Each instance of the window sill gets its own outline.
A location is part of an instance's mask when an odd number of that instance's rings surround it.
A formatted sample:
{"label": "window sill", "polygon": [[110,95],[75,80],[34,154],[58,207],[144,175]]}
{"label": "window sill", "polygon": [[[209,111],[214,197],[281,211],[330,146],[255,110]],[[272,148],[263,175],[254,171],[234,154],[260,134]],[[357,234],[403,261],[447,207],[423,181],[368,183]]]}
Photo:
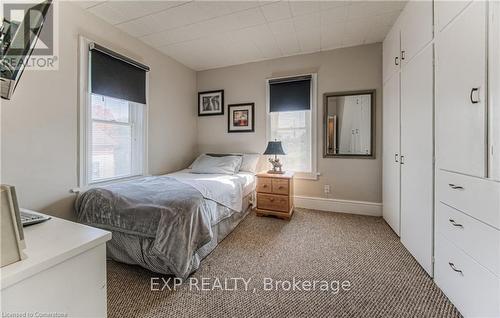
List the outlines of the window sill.
{"label": "window sill", "polygon": [[294,178],[296,179],[305,180],[311,180],[316,181],[319,179],[320,173],[318,172],[310,172],[306,173],[302,172],[295,172]]}
{"label": "window sill", "polygon": [[149,175],[134,175],[132,176],[127,176],[118,178],[110,179],[106,179],[99,181],[93,182],[86,185],[83,185],[79,187],[70,189],[70,192],[75,193],[85,192],[87,190],[95,187],[113,184],[116,183],[137,179],[148,176]]}

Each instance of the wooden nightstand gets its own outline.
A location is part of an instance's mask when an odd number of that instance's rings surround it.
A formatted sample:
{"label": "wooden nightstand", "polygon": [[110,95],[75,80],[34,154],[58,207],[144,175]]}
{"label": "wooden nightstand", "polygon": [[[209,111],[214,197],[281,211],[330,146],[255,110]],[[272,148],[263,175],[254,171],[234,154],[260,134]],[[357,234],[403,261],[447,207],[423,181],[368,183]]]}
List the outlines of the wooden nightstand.
{"label": "wooden nightstand", "polygon": [[264,173],[257,173],[257,204],[256,213],[258,216],[271,215],[286,219],[290,219],[293,213],[294,206],[293,205],[293,172],[286,172],[283,174],[269,174],[264,172]]}

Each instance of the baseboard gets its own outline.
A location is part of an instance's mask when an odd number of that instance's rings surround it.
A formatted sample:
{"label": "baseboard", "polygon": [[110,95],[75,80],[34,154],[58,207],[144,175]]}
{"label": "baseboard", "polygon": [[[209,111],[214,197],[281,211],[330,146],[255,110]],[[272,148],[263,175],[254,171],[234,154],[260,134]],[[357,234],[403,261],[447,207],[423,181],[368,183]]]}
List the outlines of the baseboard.
{"label": "baseboard", "polygon": [[382,204],[380,203],[360,201],[354,201],[335,199],[323,198],[317,197],[295,196],[294,199],[294,204],[296,207],[303,208],[326,211],[344,213],[356,214],[374,216],[382,216]]}

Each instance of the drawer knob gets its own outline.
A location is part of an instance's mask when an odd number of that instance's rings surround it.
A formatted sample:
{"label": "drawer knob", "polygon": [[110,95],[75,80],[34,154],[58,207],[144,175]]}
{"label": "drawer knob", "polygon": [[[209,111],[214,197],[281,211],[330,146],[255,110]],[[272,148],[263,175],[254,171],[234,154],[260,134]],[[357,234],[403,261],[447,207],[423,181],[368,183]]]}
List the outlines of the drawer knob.
{"label": "drawer knob", "polygon": [[463,228],[463,225],[455,222],[455,220],[451,219],[449,219],[449,221],[452,225],[456,227],[460,227]]}
{"label": "drawer knob", "polygon": [[451,267],[453,271],[457,272],[463,275],[463,274],[462,270],[457,269],[453,263],[451,262],[449,262],[449,266]]}
{"label": "drawer knob", "polygon": [[463,190],[465,189],[461,186],[460,186],[453,184],[450,183],[449,185],[452,189],[457,190]]}
{"label": "drawer knob", "polygon": [[264,186],[263,184],[263,188],[267,188],[267,187],[266,183]]}
{"label": "drawer knob", "polygon": [[270,198],[270,200],[269,198],[270,202],[274,202],[274,198]]}
{"label": "drawer knob", "polygon": [[283,189],[284,187],[283,186],[279,186],[278,189]]}

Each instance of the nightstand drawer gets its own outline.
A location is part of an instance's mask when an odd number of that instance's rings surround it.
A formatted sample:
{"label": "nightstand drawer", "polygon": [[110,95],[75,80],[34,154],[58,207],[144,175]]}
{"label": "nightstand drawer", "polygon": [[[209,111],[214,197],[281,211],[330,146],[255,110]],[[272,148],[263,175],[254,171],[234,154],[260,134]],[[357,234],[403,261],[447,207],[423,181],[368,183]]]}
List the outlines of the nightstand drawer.
{"label": "nightstand drawer", "polygon": [[257,193],[257,205],[258,209],[261,209],[275,211],[289,212],[289,207],[288,205],[289,201],[289,197],[285,196],[265,194]]}
{"label": "nightstand drawer", "polygon": [[272,179],[272,193],[277,194],[289,195],[289,181],[286,179]]}
{"label": "nightstand drawer", "polygon": [[273,179],[269,178],[258,177],[257,186],[257,192],[261,192],[272,193],[272,180]]}

